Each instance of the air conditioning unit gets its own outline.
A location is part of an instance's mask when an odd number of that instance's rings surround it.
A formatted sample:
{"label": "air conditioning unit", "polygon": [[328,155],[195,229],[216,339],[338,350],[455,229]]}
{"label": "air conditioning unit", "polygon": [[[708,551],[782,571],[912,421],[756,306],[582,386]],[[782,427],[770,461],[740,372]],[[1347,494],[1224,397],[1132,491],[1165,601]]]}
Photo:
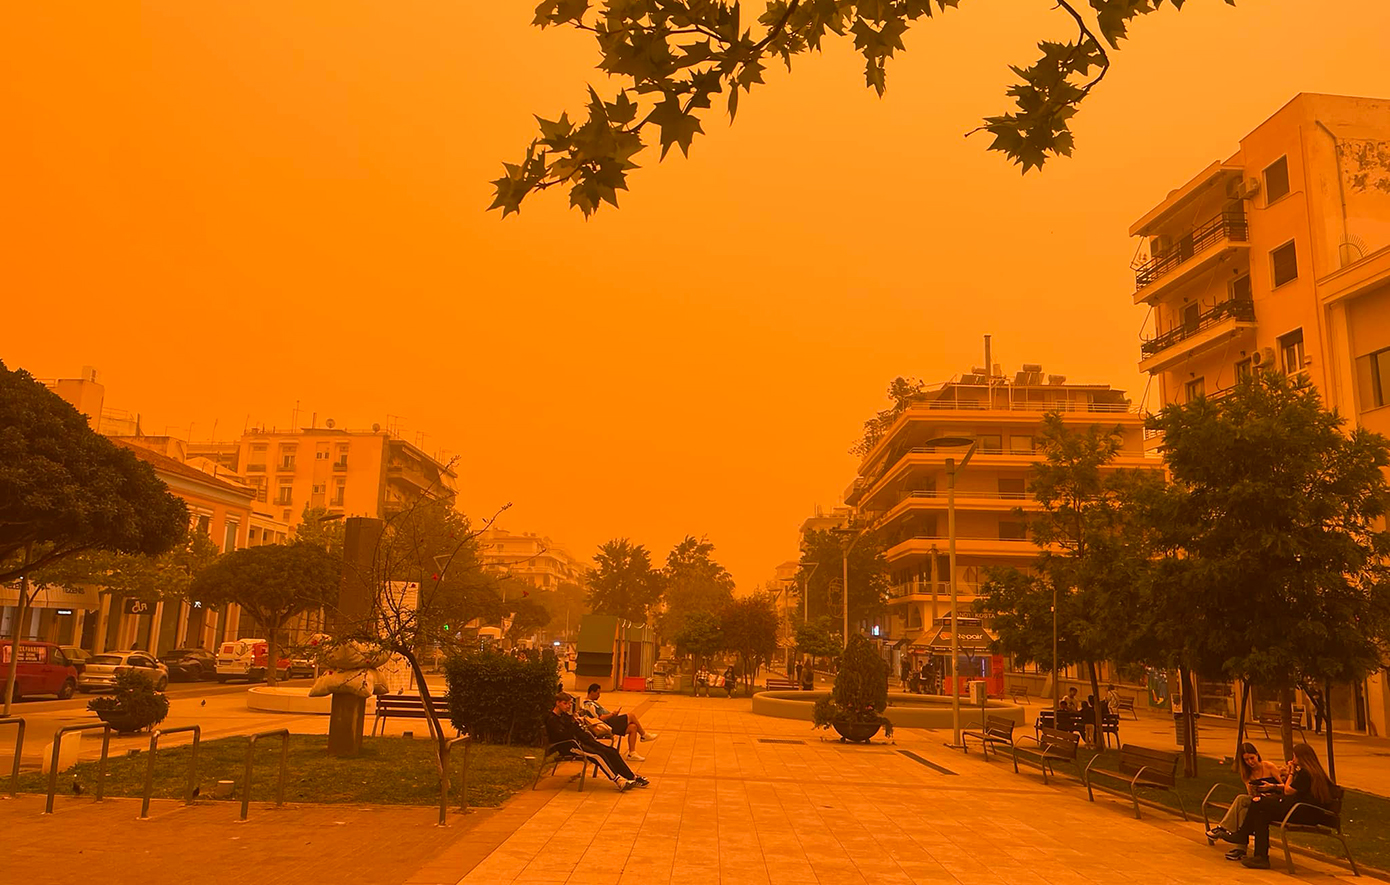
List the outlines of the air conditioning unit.
{"label": "air conditioning unit", "polygon": [[1252,353],[1250,359],[1252,367],[1261,368],[1273,368],[1275,365],[1275,350],[1270,347],[1264,347]]}
{"label": "air conditioning unit", "polygon": [[1260,182],[1258,178],[1252,177],[1233,182],[1228,192],[1233,199],[1246,200],[1253,199],[1260,191]]}

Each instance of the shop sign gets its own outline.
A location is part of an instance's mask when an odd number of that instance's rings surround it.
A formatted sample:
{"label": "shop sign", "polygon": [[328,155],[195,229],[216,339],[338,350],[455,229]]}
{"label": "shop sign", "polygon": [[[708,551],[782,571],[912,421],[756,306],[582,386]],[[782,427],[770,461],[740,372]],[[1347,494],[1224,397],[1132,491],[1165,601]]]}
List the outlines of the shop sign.
{"label": "shop sign", "polygon": [[153,605],[141,599],[133,597],[126,597],[123,602],[123,613],[130,615],[138,615],[150,613],[153,609]]}

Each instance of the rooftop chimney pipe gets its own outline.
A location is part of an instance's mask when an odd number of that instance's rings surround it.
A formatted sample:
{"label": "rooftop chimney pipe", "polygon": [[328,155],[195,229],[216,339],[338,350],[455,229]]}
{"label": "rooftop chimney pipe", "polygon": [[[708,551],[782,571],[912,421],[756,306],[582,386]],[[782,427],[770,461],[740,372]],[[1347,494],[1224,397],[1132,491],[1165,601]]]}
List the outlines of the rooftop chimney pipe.
{"label": "rooftop chimney pipe", "polygon": [[993,366],[991,359],[991,334],[984,334],[985,362],[985,368],[987,379],[992,378],[994,373]]}

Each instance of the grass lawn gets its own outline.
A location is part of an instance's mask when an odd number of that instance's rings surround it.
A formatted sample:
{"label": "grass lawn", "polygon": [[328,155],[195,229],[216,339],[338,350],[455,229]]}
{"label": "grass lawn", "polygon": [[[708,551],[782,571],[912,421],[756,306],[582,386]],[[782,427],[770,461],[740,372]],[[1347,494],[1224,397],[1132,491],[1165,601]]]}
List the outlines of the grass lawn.
{"label": "grass lawn", "polygon": [[[397,737],[365,737],[360,755],[351,759],[328,756],[326,735],[295,735],[290,738],[285,787],[285,802],[435,805],[439,799],[439,782],[433,741]],[[479,745],[471,747],[467,799],[469,806],[497,806],[516,791],[530,785],[535,775],[535,763],[522,757],[540,755],[534,747]],[[210,798],[216,780],[234,780],[240,799],[247,744],[245,736],[203,741],[199,746],[197,779],[202,800]],[[157,798],[184,798],[190,747],[186,745],[159,750],[151,795]],[[106,795],[141,797],[148,761],[147,750],[136,755],[109,759]],[[273,801],[279,771],[280,739],[258,740],[253,765],[253,801]],[[86,761],[59,775],[58,790],[69,792],[74,776],[88,795],[94,795],[99,764]],[[451,804],[457,805],[464,747],[460,744],[451,751]],[[46,793],[48,778],[35,771],[21,777],[20,788],[23,792]]]}
{"label": "grass lawn", "polygon": [[[1390,798],[1348,789],[1343,802],[1343,830],[1357,862],[1390,871]],[[1209,789],[1216,783],[1222,783],[1241,790],[1241,781],[1229,765],[1221,765],[1217,759],[1200,756],[1197,778],[1182,778],[1180,762],[1177,789],[1196,828],[1201,826],[1201,804]],[[1342,848],[1337,839],[1306,834],[1290,834],[1290,844],[1299,844],[1335,857],[1341,857]],[[1168,791],[1140,789],[1140,799],[1148,798],[1177,811],[1178,803]],[[1118,751],[1112,749],[1103,754],[1104,760],[1096,765],[1114,769],[1119,766]],[[1276,827],[1271,827],[1271,857],[1283,862]],[[1083,748],[1077,755],[1083,769],[1095,754]],[[1231,790],[1219,790],[1214,798],[1227,803],[1234,794]],[[1125,804],[1129,803],[1128,787],[1121,786]],[[1066,764],[1058,768],[1059,774],[1070,772]],[[1222,812],[1218,812],[1213,824],[1218,823]],[[1113,779],[1105,778],[1104,783],[1115,783]]]}

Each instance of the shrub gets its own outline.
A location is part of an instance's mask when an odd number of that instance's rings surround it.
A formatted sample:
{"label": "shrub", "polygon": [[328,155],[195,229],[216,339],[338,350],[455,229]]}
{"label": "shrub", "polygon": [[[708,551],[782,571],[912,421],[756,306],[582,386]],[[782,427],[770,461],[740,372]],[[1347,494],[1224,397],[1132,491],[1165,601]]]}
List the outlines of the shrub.
{"label": "shrub", "polygon": [[97,713],[99,717],[124,731],[136,731],[162,722],[168,714],[169,702],[165,695],[155,690],[153,681],[145,674],[131,670],[116,674],[114,695],[95,698],[87,703],[88,709]]}
{"label": "shrub", "polygon": [[553,708],[559,676],[558,659],[552,650],[528,651],[522,659],[493,648],[452,657],[446,664],[446,679],[449,689],[451,721],[455,727],[470,734],[474,740],[489,743],[536,743],[544,735],[544,715]]}
{"label": "shrub", "polygon": [[831,695],[818,700],[813,709],[813,724],[820,728],[830,727],[835,721],[855,723],[877,723],[882,727],[885,735],[891,736],[893,732],[892,722],[882,715],[887,706],[887,667],[869,641],[854,634],[843,654],[843,663],[836,675]]}

